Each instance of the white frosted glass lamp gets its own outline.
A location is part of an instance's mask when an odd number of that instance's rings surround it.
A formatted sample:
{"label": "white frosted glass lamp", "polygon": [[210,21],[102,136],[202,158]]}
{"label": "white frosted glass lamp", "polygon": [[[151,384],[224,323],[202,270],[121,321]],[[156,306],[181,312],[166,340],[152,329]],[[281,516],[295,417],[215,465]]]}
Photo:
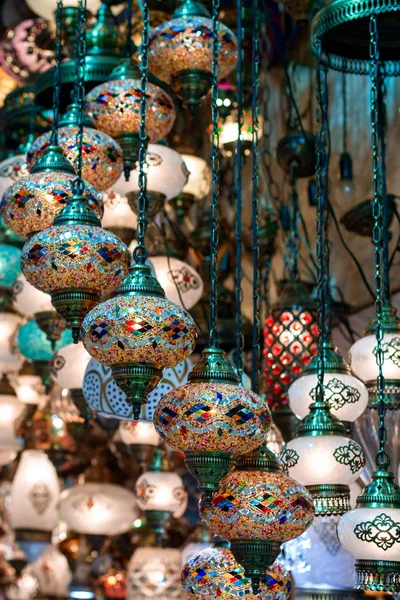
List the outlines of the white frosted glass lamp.
{"label": "white frosted glass lamp", "polygon": [[122,442],[128,445],[148,445],[156,447],[160,444],[160,439],[156,431],[152,421],[138,420],[140,421],[130,421],[120,420],[119,431]]}
{"label": "white frosted glass lamp", "polygon": [[0,201],[7,188],[20,178],[29,175],[25,154],[18,154],[0,162]]}
{"label": "white frosted glass lamp", "polygon": [[152,256],[151,261],[157,278],[164,290],[167,298],[173,302],[180,305],[189,310],[201,299],[204,287],[202,279],[198,272],[188,264],[175,258],[164,256]]}
{"label": "white frosted glass lamp", "polygon": [[[329,405],[332,414],[342,421],[353,422],[364,412],[368,403],[368,392],[363,382],[352,374],[350,368],[338,353],[331,343],[326,343],[324,350],[324,399]],[[288,393],[290,407],[299,419],[303,419],[308,413],[310,404],[315,400],[316,396],[318,381],[317,368],[318,358],[314,356],[296,380],[289,386]]]}
{"label": "white frosted glass lamp", "polygon": [[60,499],[60,516],[68,525],[72,529],[78,533],[98,535],[117,535],[129,531],[138,515],[134,493],[118,485],[101,483],[87,483],[75,486],[63,492]]}
{"label": "white frosted glass lamp", "polygon": [[181,154],[187,168],[189,175],[186,183],[180,193],[174,197],[170,201],[174,208],[179,221],[186,215],[195,201],[204,198],[210,192],[211,186],[211,171],[206,161],[199,157],[187,154]]}
{"label": "white frosted glass lamp", "polygon": [[[54,16],[57,6],[56,0],[41,0],[38,2],[35,0],[26,0],[26,3],[31,10],[39,16],[47,20],[53,20]],[[92,13],[95,13],[98,9],[100,5],[100,0],[87,0],[86,8]],[[64,8],[74,7],[77,8],[78,6],[78,0],[64,0],[63,5]]]}
{"label": "white frosted glass lamp", "polygon": [[12,377],[12,384],[20,402],[26,405],[38,405],[42,403],[44,398],[44,388],[41,377],[36,372],[32,364],[26,361],[25,361],[20,371]]}
{"label": "white frosted glass lamp", "polygon": [[45,550],[37,560],[28,567],[29,573],[35,577],[38,583],[41,596],[49,598],[69,598],[69,593],[68,588],[72,578],[72,574],[68,564],[67,558],[60,551],[56,546],[51,545]]}
{"label": "white frosted glass lamp", "polygon": [[15,421],[22,413],[25,406],[21,403],[5,375],[0,381],[0,466],[4,466],[14,460],[21,447],[15,432]]}
{"label": "white frosted glass lamp", "polygon": [[122,239],[127,246],[131,243],[134,237],[137,224],[137,217],[129,205],[127,196],[118,192],[113,188],[103,193],[104,214],[102,220],[102,226]]}
{"label": "white frosted glass lamp", "polygon": [[16,353],[16,334],[18,329],[24,322],[20,316],[11,312],[0,312],[0,373],[14,373],[18,371],[22,363],[22,357]]}
{"label": "white frosted glass lamp", "polygon": [[127,580],[127,600],[133,600],[149,598],[149,599],[164,598],[174,599],[181,598],[180,566],[181,562],[180,552],[178,549],[141,547],[135,551],[128,565]]}
{"label": "white frosted glass lamp", "polygon": [[69,344],[57,351],[51,362],[51,371],[54,382],[58,384],[61,388],[70,390],[70,394],[73,401],[78,407],[81,412],[85,412],[83,407],[84,401],[82,391],[83,382],[86,368],[91,358],[81,342],[77,344]]}

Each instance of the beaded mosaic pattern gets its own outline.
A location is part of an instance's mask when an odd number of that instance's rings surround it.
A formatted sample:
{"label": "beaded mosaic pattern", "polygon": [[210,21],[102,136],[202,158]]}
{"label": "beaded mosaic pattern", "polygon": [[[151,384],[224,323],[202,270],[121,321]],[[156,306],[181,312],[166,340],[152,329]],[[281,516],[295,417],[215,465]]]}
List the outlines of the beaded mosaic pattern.
{"label": "beaded mosaic pattern", "polygon": [[[55,218],[61,211],[72,194],[72,185],[77,176],[64,173],[39,173],[27,176],[15,182],[6,190],[0,203],[0,211],[6,225],[18,235],[25,237],[51,227]],[[90,184],[85,182],[84,195],[89,205],[101,219],[103,212],[103,202],[101,194]]]}
{"label": "beaded mosaic pattern", "polygon": [[[116,138],[128,133],[139,133],[141,120],[140,107],[142,95],[141,88],[141,83],[139,79],[132,79],[128,80],[113,80],[94,88],[86,97],[86,110],[93,120],[97,128]],[[176,118],[175,108],[172,99],[166,92],[156,85],[148,84],[148,90],[146,95],[147,107],[146,125],[150,142],[156,142],[169,133]]]}
{"label": "beaded mosaic pattern", "polygon": [[[119,178],[123,169],[123,151],[114,139],[104,133],[93,128],[86,127],[84,130],[82,152],[82,178],[94,186],[100,191],[104,191],[111,187]],[[78,155],[77,135],[78,127],[61,127],[58,131],[58,143],[64,155],[72,164],[76,166]],[[27,156],[28,166],[30,170],[50,144],[52,133],[48,132],[38,138],[29,149]]]}
{"label": "beaded mosaic pattern", "polygon": [[171,447],[181,451],[206,451],[229,452],[235,455],[240,455],[251,451],[264,443],[271,423],[270,411],[260,397],[242,387],[229,384],[192,382],[175,389],[164,396],[157,406],[154,416],[154,422],[157,432]]}
{"label": "beaded mosaic pattern", "polygon": [[36,288],[46,293],[72,288],[98,291],[105,294],[113,291],[122,281],[129,271],[130,261],[130,256],[125,245],[120,239],[113,234],[98,227],[78,225],[73,225],[52,227],[33,236],[25,245],[22,253],[21,262],[22,270],[27,280]]}
{"label": "beaded mosaic pattern", "polygon": [[228,548],[209,547],[191,557],[184,566],[181,574],[183,589],[191,600],[207,600],[211,598],[220,598],[224,600],[232,600],[242,598],[249,600],[284,600],[289,595],[291,588],[291,579],[289,574],[280,563],[274,563],[261,583],[260,593],[253,595],[250,579],[245,577],[243,566],[239,565]]}
{"label": "beaded mosaic pattern", "polygon": [[[90,409],[96,412],[100,415],[122,419],[131,419],[133,414],[133,409],[132,404],[127,402],[125,393],[120,389],[112,378],[111,369],[91,358],[86,370],[83,385],[83,392],[87,403]],[[173,389],[174,387],[185,383],[192,363],[189,358],[170,369],[165,369],[162,380],[153,391],[148,394],[147,398],[147,402],[144,408],[145,413],[145,417],[148,421],[153,419],[154,410],[162,396]]]}
{"label": "beaded mosaic pattern", "polygon": [[159,369],[175,366],[193,352],[197,336],[197,331],[192,317],[182,308],[166,299],[148,296],[119,296],[97,306],[86,316],[81,329],[82,340],[87,351],[97,360],[108,366],[126,363],[139,363],[150,364]]}
{"label": "beaded mosaic pattern", "polygon": [[[213,28],[211,18],[196,16],[190,16],[173,19],[158,26],[150,33],[149,54],[149,68],[158,78],[169,83],[180,72],[187,70],[199,70],[211,73],[212,69]],[[220,44],[218,61],[219,65],[219,79],[225,78],[236,65],[237,55],[237,41],[235,35],[225,25],[221,24],[218,35]]]}
{"label": "beaded mosaic pattern", "polygon": [[284,542],[299,536],[310,526],[313,520],[313,502],[311,494],[302,486],[291,478],[281,473],[254,472],[234,470],[224,479],[220,485],[219,491],[213,494],[211,506],[205,506],[203,494],[200,501],[200,515],[212,532],[226,539],[259,539]]}

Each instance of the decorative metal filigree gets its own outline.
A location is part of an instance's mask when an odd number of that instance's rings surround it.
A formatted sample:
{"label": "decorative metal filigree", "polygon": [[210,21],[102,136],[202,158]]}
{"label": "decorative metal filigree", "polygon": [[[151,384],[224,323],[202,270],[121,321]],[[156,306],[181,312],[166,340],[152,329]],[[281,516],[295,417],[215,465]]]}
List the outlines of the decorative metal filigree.
{"label": "decorative metal filigree", "polygon": [[[344,384],[344,382],[336,378],[332,378],[324,387],[324,399],[329,403],[331,407],[337,410],[350,403],[355,403],[359,401],[360,397],[360,391],[353,387]],[[317,387],[314,387],[309,394],[315,402],[316,398]]]}
{"label": "decorative metal filigree", "polygon": [[396,522],[389,516],[382,512],[371,521],[361,522],[355,527],[354,532],[357,538],[363,541],[373,543],[383,550],[385,551],[393,547],[394,543],[400,543],[400,522]]}
{"label": "decorative metal filigree", "polygon": [[[388,342],[382,343],[382,350],[385,357],[390,360],[398,367],[400,366],[400,337],[394,337]],[[373,352],[375,357],[377,351],[376,347]]]}
{"label": "decorative metal filigree", "polygon": [[345,465],[349,465],[352,473],[355,473],[365,466],[365,459],[364,455],[360,446],[352,441],[349,441],[348,445],[339,447],[334,451],[333,455],[337,462]]}
{"label": "decorative metal filigree", "polygon": [[280,461],[286,471],[287,469],[292,468],[298,463],[299,457],[298,453],[293,449],[285,448],[284,449],[280,455]]}

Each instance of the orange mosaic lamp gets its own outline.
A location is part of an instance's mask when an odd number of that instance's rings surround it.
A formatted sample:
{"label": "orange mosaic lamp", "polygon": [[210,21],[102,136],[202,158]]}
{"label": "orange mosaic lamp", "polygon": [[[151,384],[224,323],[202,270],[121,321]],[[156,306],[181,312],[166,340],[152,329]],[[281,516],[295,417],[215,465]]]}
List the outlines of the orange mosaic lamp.
{"label": "orange mosaic lamp", "polygon": [[86,313],[99,302],[102,294],[110,293],[118,286],[129,271],[130,257],[128,250],[124,243],[112,233],[102,229],[100,220],[87,204],[82,196],[77,195],[72,197],[66,206],[56,218],[52,227],[34,235],[24,246],[21,259],[22,270],[28,282],[41,291],[51,295],[52,304],[66,322],[66,326],[71,329],[75,343],[79,338],[80,326]]}
{"label": "orange mosaic lamp", "polygon": [[218,491],[213,494],[211,504],[207,505],[204,494],[200,501],[200,514],[203,521],[213,533],[229,541],[231,545],[231,550],[235,558],[245,569],[245,575],[252,580],[253,594],[259,593],[261,580],[280,553],[281,544],[299,536],[311,525],[314,517],[312,496],[307,490],[293,479],[284,474],[274,454],[264,446],[253,453],[243,456],[239,461],[237,466],[221,483]]}

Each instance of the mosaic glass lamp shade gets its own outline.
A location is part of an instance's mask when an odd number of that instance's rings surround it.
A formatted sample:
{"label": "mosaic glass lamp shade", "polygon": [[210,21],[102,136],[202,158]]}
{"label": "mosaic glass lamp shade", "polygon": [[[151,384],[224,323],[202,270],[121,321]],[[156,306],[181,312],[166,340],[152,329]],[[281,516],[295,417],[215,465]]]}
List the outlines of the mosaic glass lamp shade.
{"label": "mosaic glass lamp shade", "polygon": [[70,331],[64,330],[59,340],[56,341],[54,349],[52,344],[47,338],[46,334],[41,330],[35,320],[31,320],[19,328],[17,336],[17,346],[19,351],[27,360],[34,361],[44,361],[48,362],[52,359],[54,352],[69,344],[72,344],[72,335]]}
{"label": "mosaic glass lamp shade", "polygon": [[23,319],[18,315],[11,312],[0,312],[0,373],[14,373],[18,371],[22,363],[22,357],[16,353],[16,336],[18,328],[23,324]]}
{"label": "mosaic glass lamp shade", "polygon": [[2,197],[7,188],[19,179],[28,175],[29,173],[26,158],[26,154],[18,154],[0,162],[0,197]]}
{"label": "mosaic glass lamp shade", "polygon": [[156,408],[154,416],[155,426],[161,438],[174,449],[185,453],[186,464],[199,483],[199,487],[206,492],[209,500],[211,492],[216,490],[221,479],[231,468],[233,458],[255,449],[265,441],[271,422],[270,410],[257,395],[239,385],[237,377],[224,352],[215,348],[209,348],[203,352],[202,359],[195,366],[188,378],[188,383],[171,391],[162,398]]}
{"label": "mosaic glass lamp shade", "polygon": [[246,577],[242,566],[238,564],[229,548],[217,543],[213,546],[205,549],[189,558],[183,568],[181,576],[183,588],[190,600],[205,600],[209,598],[220,598],[224,600],[232,600],[246,597],[250,600],[286,600],[291,590],[291,580],[290,575],[279,562],[275,562],[262,580],[259,593],[253,595],[250,579]]}
{"label": "mosaic glass lamp shade", "polygon": [[[170,85],[176,94],[181,97],[191,110],[202,101],[211,87],[212,77],[213,24],[208,12],[201,4],[197,3],[194,10],[189,10],[194,4],[187,1],[180,5],[173,15],[172,19],[159,25],[153,29],[150,35],[149,52],[149,67],[153,74]],[[219,43],[219,54],[218,58],[219,72],[219,78],[223,79],[231,72],[236,65],[237,57],[237,42],[235,34],[220,22],[218,35]]]}
{"label": "mosaic glass lamp shade", "polygon": [[208,506],[203,495],[200,501],[200,514],[203,521],[212,532],[230,542],[232,552],[238,562],[244,567],[246,575],[252,580],[253,593],[260,592],[260,580],[276,559],[280,551],[281,544],[302,534],[311,524],[314,517],[312,496],[304,487],[283,473],[274,454],[263,446],[253,453],[241,457],[236,468],[223,479],[217,492],[212,495],[212,501]]}
{"label": "mosaic glass lamp shade", "polygon": [[81,534],[102,535],[118,535],[129,531],[132,527],[133,522],[138,516],[134,494],[128,490],[118,485],[102,483],[85,483],[66,490],[60,495],[60,516],[68,525],[71,529]]}
{"label": "mosaic glass lamp shade", "polygon": [[164,599],[175,600],[182,598],[182,594],[180,578],[180,550],[171,548],[161,548],[141,547],[136,550],[131,558],[128,566],[127,597],[128,600],[142,600],[158,598]]}
{"label": "mosaic glass lamp shade", "polygon": [[182,261],[172,257],[168,259],[168,256],[152,256],[151,261],[157,278],[164,290],[167,298],[173,302],[180,305],[189,310],[201,299],[204,287],[202,279],[198,272],[188,264]]}
{"label": "mosaic glass lamp shade", "polygon": [[174,367],[190,355],[194,348],[197,337],[197,331],[192,317],[182,308],[166,299],[163,291],[157,280],[153,277],[149,265],[137,264],[132,267],[129,275],[117,291],[115,297],[99,305],[90,312],[85,319],[82,328],[82,340],[88,352],[97,360],[103,364],[111,367],[114,380],[127,395],[127,399],[133,406],[133,416],[139,418],[141,407],[146,401],[146,397],[156,386],[162,377],[162,369]]}
{"label": "mosaic glass lamp shade", "polygon": [[[87,365],[83,383],[83,392],[89,408],[101,416],[128,420],[132,418],[132,405],[126,400],[126,395],[117,385],[113,379],[111,368],[104,365],[92,358]],[[155,408],[161,397],[176,387],[185,383],[192,366],[190,359],[188,358],[183,361],[174,367],[165,369],[161,380],[154,390],[148,394],[147,401],[143,408],[142,416],[148,421],[152,421]]]}
{"label": "mosaic glass lamp shade", "polygon": [[16,246],[4,243],[0,243],[0,290],[10,291],[21,272],[20,260],[21,258],[21,250]]}
{"label": "mosaic glass lamp shade", "polygon": [[[324,350],[324,399],[329,405],[332,414],[342,421],[353,422],[360,417],[368,405],[368,392],[363,382],[352,374],[349,367],[331,344],[327,344]],[[315,401],[318,381],[317,368],[317,357],[313,357],[302,373],[290,386],[288,392],[290,407],[299,419],[303,419],[307,415],[310,403],[310,398]]]}
{"label": "mosaic glass lamp shade", "polygon": [[21,457],[11,488],[11,519],[12,527],[17,530],[33,530],[48,534],[49,542],[52,531],[56,525],[59,517],[58,508],[60,489],[58,478],[55,468],[45,453],[40,450],[24,450]]}

